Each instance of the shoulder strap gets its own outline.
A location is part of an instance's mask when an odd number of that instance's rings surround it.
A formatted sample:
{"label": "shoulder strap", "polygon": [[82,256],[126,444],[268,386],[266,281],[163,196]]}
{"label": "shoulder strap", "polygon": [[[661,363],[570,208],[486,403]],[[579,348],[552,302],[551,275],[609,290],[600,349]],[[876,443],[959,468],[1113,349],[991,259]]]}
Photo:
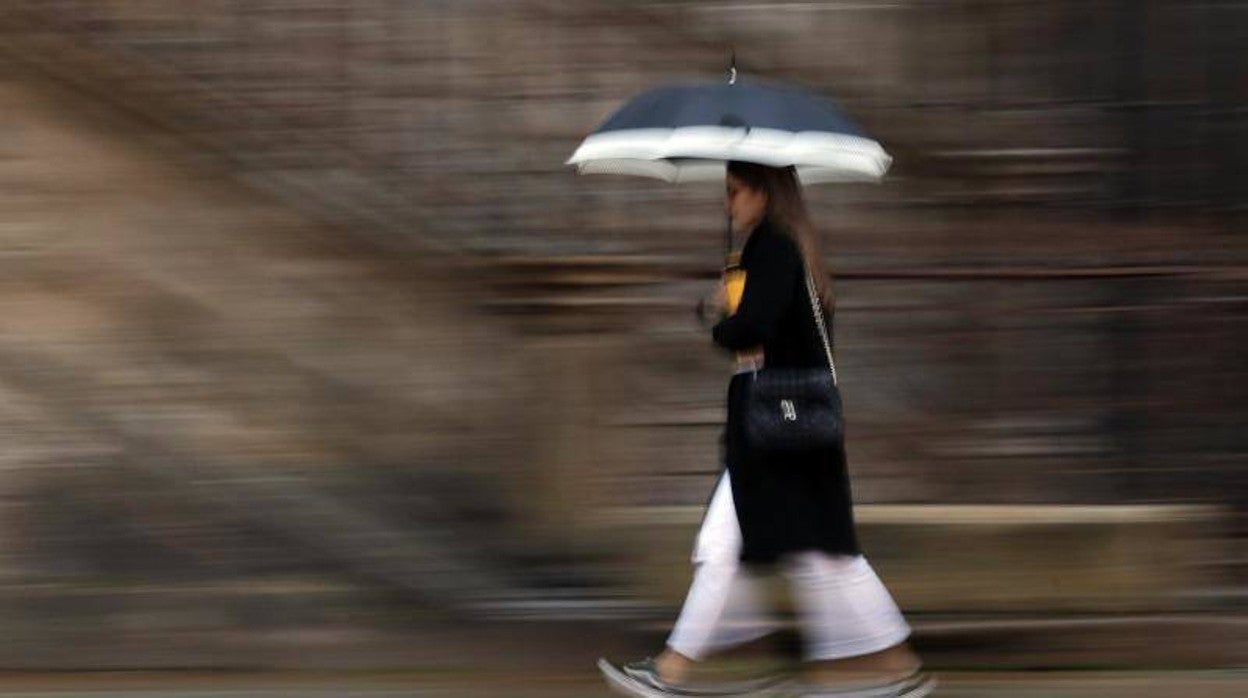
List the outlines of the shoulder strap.
{"label": "shoulder strap", "polygon": [[834,362],[830,338],[825,323],[818,294],[811,274],[807,270],[805,278],[807,291],[816,323],[823,345],[834,385],[837,385],[837,374]]}

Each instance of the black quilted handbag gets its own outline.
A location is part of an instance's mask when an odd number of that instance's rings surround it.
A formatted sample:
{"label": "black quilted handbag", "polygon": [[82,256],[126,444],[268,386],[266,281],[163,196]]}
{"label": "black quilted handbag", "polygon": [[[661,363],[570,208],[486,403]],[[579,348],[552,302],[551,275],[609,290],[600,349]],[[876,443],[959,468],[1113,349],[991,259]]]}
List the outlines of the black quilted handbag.
{"label": "black quilted handbag", "polygon": [[747,445],[751,452],[762,455],[780,455],[840,448],[843,444],[844,430],[842,407],[830,340],[812,277],[808,273],[806,277],[807,291],[828,362],[828,368],[763,368],[755,372],[745,386],[745,426]]}

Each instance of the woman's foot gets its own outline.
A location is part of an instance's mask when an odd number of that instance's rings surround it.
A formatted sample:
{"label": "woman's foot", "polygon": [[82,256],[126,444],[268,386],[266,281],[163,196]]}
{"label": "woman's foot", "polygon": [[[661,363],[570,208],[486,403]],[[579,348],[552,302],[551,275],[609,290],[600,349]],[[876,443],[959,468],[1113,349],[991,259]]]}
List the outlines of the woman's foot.
{"label": "woman's foot", "polygon": [[687,683],[689,679],[695,664],[693,660],[667,647],[658,657],[653,660],[653,666],[659,678],[666,683],[677,685]]}
{"label": "woman's foot", "polygon": [[677,695],[679,687],[662,680],[651,658],[620,665],[612,663],[605,659],[599,658],[597,665],[610,687],[623,694],[643,698],[656,698],[669,695]]}
{"label": "woman's foot", "polygon": [[862,681],[843,680],[833,683],[806,684],[796,695],[802,698],[923,698],[935,690],[938,681],[921,670],[907,677],[881,683],[874,683]]}
{"label": "woman's foot", "polygon": [[816,662],[810,666],[807,675],[813,682],[832,683],[848,679],[859,680],[874,680],[878,682],[895,681],[912,675],[920,671],[922,662],[905,642],[879,652],[841,659]]}
{"label": "woman's foot", "polygon": [[619,665],[614,664],[604,659],[599,659],[598,667],[611,688],[622,694],[639,698],[666,698],[670,696],[707,696],[726,695],[726,693],[695,689],[689,686],[667,682],[662,677],[653,658],[646,659]]}
{"label": "woman's foot", "polygon": [[815,663],[807,672],[806,683],[807,687],[802,695],[814,698],[821,696],[834,696],[846,698],[917,698],[928,695],[935,687],[936,681],[923,671],[921,661],[907,644],[903,643],[880,652],[854,657]]}
{"label": "woman's foot", "polygon": [[603,659],[598,660],[598,668],[612,688],[627,695],[643,698],[661,698],[667,696],[719,697],[751,694],[779,685],[783,677],[767,677],[749,681],[717,684],[694,684],[689,680],[695,662],[669,649],[658,657],[617,665]]}

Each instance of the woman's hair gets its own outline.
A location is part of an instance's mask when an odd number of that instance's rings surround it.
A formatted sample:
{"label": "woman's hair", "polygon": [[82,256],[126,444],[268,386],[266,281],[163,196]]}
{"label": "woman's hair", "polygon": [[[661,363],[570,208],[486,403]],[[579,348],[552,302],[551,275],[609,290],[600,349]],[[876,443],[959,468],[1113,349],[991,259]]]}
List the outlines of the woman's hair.
{"label": "woman's hair", "polygon": [[811,221],[802,197],[801,186],[794,166],[779,168],[738,161],[729,161],[727,171],[749,188],[762,191],[767,195],[766,217],[791,237],[798,246],[806,268],[812,275],[825,312],[830,313],[835,299],[832,290],[831,278],[822,256],[819,236]]}

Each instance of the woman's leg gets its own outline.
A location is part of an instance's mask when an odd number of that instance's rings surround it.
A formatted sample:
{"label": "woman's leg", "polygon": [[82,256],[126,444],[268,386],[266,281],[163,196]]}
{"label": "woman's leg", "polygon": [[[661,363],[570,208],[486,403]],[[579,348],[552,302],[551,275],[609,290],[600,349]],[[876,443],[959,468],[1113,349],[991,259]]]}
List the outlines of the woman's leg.
{"label": "woman's leg", "polygon": [[681,682],[693,662],[715,652],[756,639],[775,630],[777,623],[768,610],[760,580],[740,565],[741,534],[734,507],[729,476],[725,471],[716,487],[697,538],[692,559],[695,567],[694,578],[680,615],[667,642],[667,649],[655,662],[664,681]]}
{"label": "woman's leg", "polygon": [[888,591],[863,556],[846,556],[810,551],[790,556],[785,566],[801,621],[808,659],[814,662],[817,674],[827,670],[852,671],[888,676],[911,673],[919,668],[919,661],[905,643],[910,629]]}

